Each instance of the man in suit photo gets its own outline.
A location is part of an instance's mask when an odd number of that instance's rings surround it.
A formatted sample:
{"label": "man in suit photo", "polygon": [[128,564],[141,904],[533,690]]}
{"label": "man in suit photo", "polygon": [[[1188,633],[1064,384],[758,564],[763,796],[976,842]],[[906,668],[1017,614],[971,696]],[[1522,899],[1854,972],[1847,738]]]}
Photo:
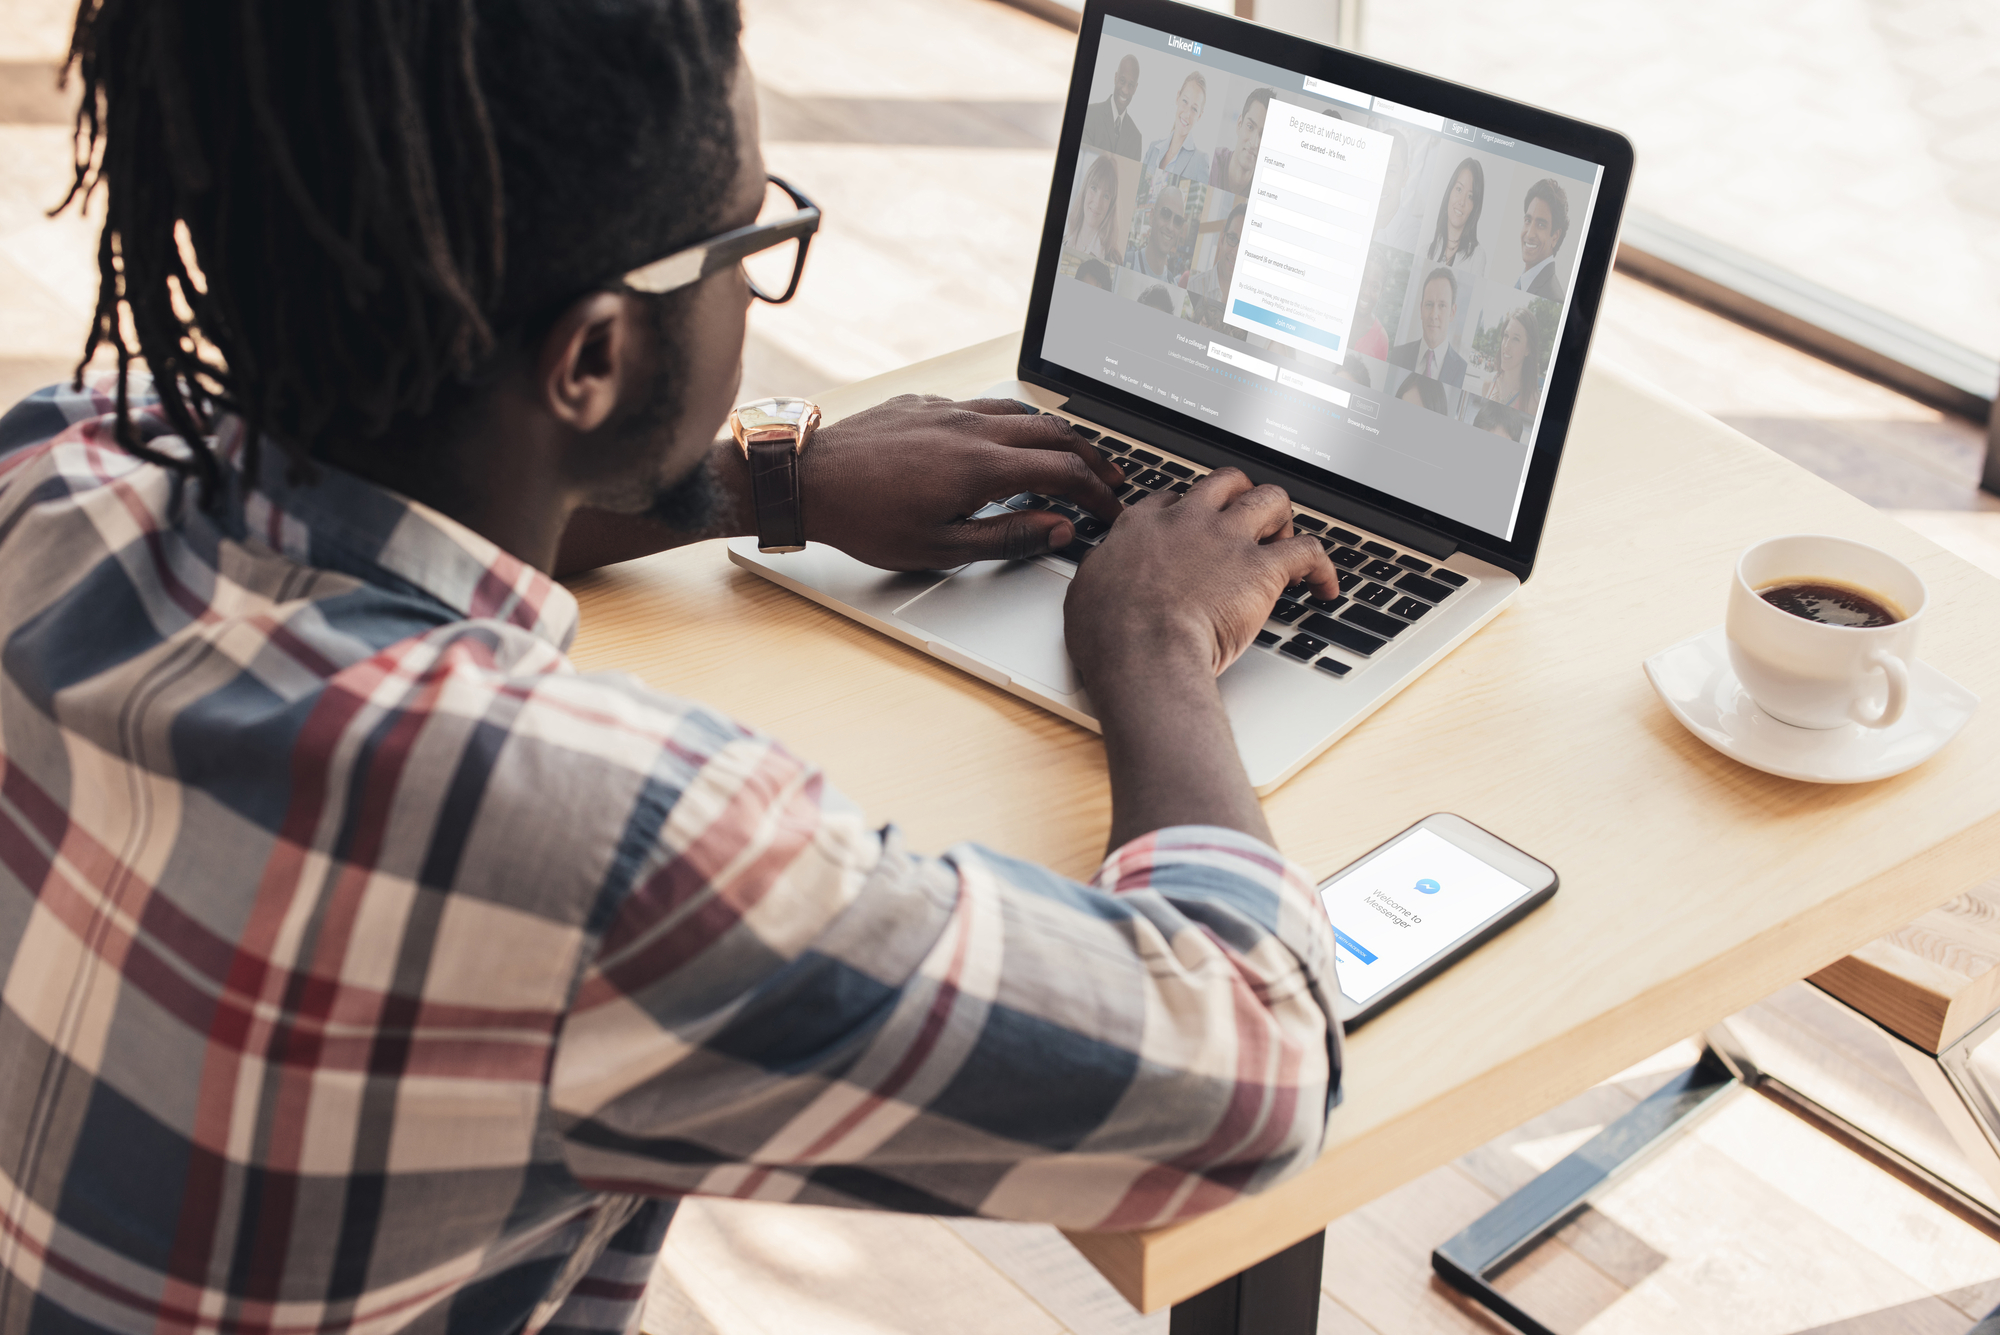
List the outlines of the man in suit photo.
{"label": "man in suit photo", "polygon": [[1531,185],[1525,196],[1521,240],[1524,271],[1513,286],[1532,295],[1560,303],[1565,299],[1566,289],[1555,267],[1556,254],[1566,235],[1569,222],[1567,194],[1554,178],[1542,178]]}
{"label": "man in suit photo", "polygon": [[1432,270],[1424,281],[1418,310],[1421,336],[1394,348],[1388,358],[1392,365],[1410,369],[1450,386],[1463,386],[1467,368],[1466,360],[1449,344],[1449,334],[1456,317],[1457,279],[1450,269],[1440,266]]}
{"label": "man in suit photo", "polygon": [[1139,64],[1133,55],[1127,54],[1120,62],[1114,76],[1112,92],[1104,101],[1088,106],[1081,139],[1085,145],[1137,160],[1143,152],[1143,137],[1127,113],[1139,79]]}

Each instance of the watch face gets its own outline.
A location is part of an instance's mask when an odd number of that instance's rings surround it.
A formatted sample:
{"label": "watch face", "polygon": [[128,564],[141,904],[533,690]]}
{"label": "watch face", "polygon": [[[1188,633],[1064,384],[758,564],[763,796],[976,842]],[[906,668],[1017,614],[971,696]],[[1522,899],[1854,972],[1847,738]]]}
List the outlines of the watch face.
{"label": "watch face", "polygon": [[785,426],[796,427],[801,424],[807,411],[814,406],[806,399],[789,397],[777,397],[757,400],[738,406],[735,411],[738,418],[748,430]]}
{"label": "watch face", "polygon": [[765,440],[795,440],[802,449],[819,419],[819,408],[809,400],[795,397],[774,397],[749,402],[738,406],[731,414],[731,431],[739,445],[747,446],[750,442]]}

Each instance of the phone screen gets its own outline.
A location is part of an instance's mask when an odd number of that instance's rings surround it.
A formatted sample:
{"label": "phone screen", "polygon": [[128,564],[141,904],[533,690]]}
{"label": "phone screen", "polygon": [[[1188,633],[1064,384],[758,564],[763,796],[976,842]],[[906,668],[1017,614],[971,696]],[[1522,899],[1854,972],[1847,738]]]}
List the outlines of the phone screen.
{"label": "phone screen", "polygon": [[1533,892],[1530,888],[1420,825],[1397,843],[1328,882],[1321,891],[1335,931],[1340,992],[1362,1006]]}

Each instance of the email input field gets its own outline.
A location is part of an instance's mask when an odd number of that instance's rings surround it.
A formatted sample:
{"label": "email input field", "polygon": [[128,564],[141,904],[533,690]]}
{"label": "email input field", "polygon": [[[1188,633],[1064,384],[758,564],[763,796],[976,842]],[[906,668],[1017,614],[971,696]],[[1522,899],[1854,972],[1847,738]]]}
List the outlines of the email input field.
{"label": "email input field", "polygon": [[1254,216],[1273,222],[1297,228],[1302,231],[1329,238],[1347,237],[1353,235],[1355,228],[1345,222],[1319,218],[1264,200],[1259,200]]}

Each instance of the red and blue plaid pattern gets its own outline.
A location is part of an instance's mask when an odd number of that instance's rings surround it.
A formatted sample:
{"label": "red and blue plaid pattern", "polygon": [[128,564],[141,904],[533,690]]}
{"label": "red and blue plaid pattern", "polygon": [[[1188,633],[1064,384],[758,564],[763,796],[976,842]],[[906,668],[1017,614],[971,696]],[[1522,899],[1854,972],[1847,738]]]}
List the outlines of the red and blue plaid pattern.
{"label": "red and blue plaid pattern", "polygon": [[[829,791],[820,773],[765,736],[621,677],[575,674],[564,656],[578,613],[567,591],[448,518],[331,468],[304,477],[274,457],[247,488],[233,421],[216,436],[229,487],[218,503],[116,447],[102,387],[42,391],[0,422],[0,785],[0,1335],[100,1331],[145,1335],[631,1330],[676,1196],[697,1193],[1136,1229],[1210,1210],[1299,1168],[1317,1151],[1340,1071],[1330,933],[1307,878],[1266,845],[1220,828],[1167,829],[1118,849],[1088,886],[970,845],[923,857]],[[150,407],[138,423],[157,450],[186,450]]]}

